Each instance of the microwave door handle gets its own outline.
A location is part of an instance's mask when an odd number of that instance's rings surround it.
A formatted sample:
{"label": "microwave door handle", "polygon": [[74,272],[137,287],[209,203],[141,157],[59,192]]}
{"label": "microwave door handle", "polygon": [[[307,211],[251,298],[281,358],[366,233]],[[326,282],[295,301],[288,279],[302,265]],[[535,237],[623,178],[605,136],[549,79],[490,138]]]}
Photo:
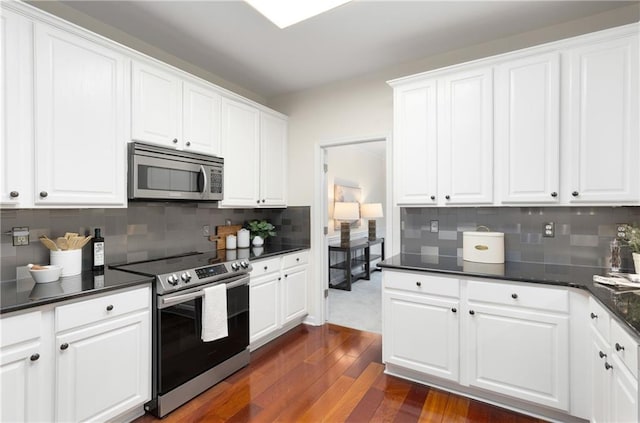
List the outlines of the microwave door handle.
{"label": "microwave door handle", "polygon": [[[207,172],[204,166],[200,165],[200,175],[198,181],[198,186],[202,186],[201,193],[202,194],[204,195],[208,192],[209,180],[207,176]],[[202,181],[202,184],[200,184],[200,181]]]}

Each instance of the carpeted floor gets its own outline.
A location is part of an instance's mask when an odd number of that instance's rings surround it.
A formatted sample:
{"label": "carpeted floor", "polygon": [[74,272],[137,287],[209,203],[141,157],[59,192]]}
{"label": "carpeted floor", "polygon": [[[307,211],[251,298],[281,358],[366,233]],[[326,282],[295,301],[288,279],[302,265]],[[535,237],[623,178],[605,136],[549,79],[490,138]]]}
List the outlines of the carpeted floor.
{"label": "carpeted floor", "polygon": [[361,279],[352,284],[352,291],[346,291],[335,289],[329,289],[329,315],[328,322],[338,325],[370,332],[381,333],[381,317],[382,313],[381,304],[381,280],[382,272],[372,272],[370,281]]}

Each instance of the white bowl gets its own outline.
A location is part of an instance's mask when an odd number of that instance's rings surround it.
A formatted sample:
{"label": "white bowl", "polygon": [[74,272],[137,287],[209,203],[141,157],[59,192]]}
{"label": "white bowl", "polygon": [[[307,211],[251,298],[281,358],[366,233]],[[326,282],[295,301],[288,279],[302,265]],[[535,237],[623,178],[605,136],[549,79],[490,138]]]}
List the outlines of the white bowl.
{"label": "white bowl", "polygon": [[41,266],[43,269],[36,270],[32,269],[33,265],[29,263],[29,271],[32,277],[36,283],[45,283],[57,281],[59,278],[62,270],[62,266],[55,265]]}

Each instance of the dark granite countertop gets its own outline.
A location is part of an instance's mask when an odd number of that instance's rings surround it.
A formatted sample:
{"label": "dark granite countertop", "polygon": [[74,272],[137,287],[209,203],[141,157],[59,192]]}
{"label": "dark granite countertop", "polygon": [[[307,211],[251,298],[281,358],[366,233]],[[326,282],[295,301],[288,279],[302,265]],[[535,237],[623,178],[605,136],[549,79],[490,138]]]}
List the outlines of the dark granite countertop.
{"label": "dark granite countertop", "polygon": [[254,247],[232,250],[224,250],[226,255],[227,260],[239,259],[248,257],[250,261],[255,261],[280,255],[309,249],[309,246],[300,245],[284,244],[275,242],[273,243],[266,244],[262,247]]}
{"label": "dark granite countertop", "polygon": [[399,254],[379,263],[379,267],[391,269],[421,271],[459,275],[469,277],[479,277],[503,280],[545,284],[578,288],[587,290],[613,314],[627,328],[630,333],[640,340],[640,288],[614,288],[593,282],[593,275],[607,275],[609,269],[598,267],[561,265],[526,262],[506,262],[502,264],[487,264],[463,261],[461,257],[441,256],[433,256],[414,254]]}
{"label": "dark granite countertop", "polygon": [[106,269],[102,274],[86,271],[79,275],[64,277],[55,282],[37,284],[27,272],[25,278],[0,282],[0,314],[16,311],[91,295],[103,293],[152,282],[150,278],[114,270]]}

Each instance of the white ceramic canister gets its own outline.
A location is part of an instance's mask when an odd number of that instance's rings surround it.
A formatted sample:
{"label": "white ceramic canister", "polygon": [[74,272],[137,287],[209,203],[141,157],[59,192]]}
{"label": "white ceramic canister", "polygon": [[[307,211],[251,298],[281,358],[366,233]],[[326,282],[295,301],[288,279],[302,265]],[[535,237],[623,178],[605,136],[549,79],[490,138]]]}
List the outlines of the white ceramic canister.
{"label": "white ceramic canister", "polygon": [[242,228],[244,229],[240,229],[237,233],[238,243],[238,248],[248,248],[250,245],[250,232],[248,229]]}
{"label": "white ceramic canister", "polygon": [[62,267],[61,276],[63,277],[77,275],[82,272],[82,249],[75,249],[73,250],[68,250],[50,251],[50,262],[54,265],[58,265]]}
{"label": "white ceramic canister", "polygon": [[463,232],[463,260],[468,261],[482,263],[504,263],[504,233],[498,232],[488,232],[470,231],[468,232]]}
{"label": "white ceramic canister", "polygon": [[227,235],[226,238],[226,249],[231,250],[237,249],[236,248],[236,236],[234,235]]}

